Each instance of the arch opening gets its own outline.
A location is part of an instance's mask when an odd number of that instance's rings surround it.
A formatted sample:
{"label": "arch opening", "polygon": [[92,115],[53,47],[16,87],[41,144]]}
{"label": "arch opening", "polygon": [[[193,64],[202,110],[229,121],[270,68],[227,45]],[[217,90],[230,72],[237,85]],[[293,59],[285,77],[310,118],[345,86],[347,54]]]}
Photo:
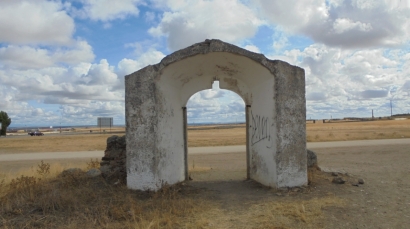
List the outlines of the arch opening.
{"label": "arch opening", "polygon": [[[210,181],[243,180],[247,178],[247,161],[246,142],[246,120],[245,111],[246,107],[242,98],[236,92],[219,88],[219,81],[215,80],[212,85],[212,89],[201,90],[190,97],[187,104],[187,142],[189,147],[187,154],[187,179],[195,181]],[[208,147],[208,149],[216,149],[211,154],[199,151],[199,147]],[[231,149],[243,148],[242,152],[235,152]],[[229,163],[226,158],[230,158]],[[235,157],[231,158],[234,153]]]}
{"label": "arch opening", "polygon": [[201,124],[199,125],[208,124],[218,124],[222,123],[224,124],[245,123],[245,102],[241,96],[235,92],[227,89],[219,88],[219,80],[215,80],[210,89],[201,90],[193,94],[186,103],[187,111],[188,125]]}

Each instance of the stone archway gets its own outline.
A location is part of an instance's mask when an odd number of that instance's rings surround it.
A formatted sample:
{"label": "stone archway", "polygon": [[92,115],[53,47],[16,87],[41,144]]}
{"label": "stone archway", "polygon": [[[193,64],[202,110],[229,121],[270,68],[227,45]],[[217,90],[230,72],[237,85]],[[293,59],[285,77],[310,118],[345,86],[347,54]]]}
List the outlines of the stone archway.
{"label": "stone archway", "polygon": [[219,80],[220,88],[233,91],[242,97],[246,105],[247,133],[247,173],[249,178],[271,187],[293,187],[307,184],[306,133],[305,121],[306,117],[304,70],[282,61],[267,59],[263,54],[257,54],[219,40],[207,40],[168,55],[160,63],[146,67],[125,77],[126,132],[127,170],[127,184],[129,188],[141,190],[157,190],[166,184],[171,185],[182,181],[187,178],[186,103],[193,94],[204,89],[210,89],[214,80]]}

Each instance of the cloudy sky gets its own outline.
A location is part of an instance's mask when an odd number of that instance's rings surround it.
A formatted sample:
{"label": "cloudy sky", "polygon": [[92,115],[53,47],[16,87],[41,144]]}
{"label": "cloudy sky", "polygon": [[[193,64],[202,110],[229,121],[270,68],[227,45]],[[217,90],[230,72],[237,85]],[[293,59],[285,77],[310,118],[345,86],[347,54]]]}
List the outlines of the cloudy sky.
{"label": "cloudy sky", "polygon": [[[252,51],[262,53],[270,59],[279,59],[304,68],[306,73],[307,118],[369,117],[373,108],[376,117],[390,115],[390,100],[393,100],[393,113],[410,113],[410,0],[180,0],[115,0],[74,0],[70,1],[20,0],[0,0],[0,110],[6,111],[12,119],[12,126],[63,125],[96,125],[96,117],[114,117],[114,124],[124,124],[124,88],[123,77],[149,64],[156,64],[165,56],[177,50],[207,39],[219,39]],[[194,95],[188,103],[189,122],[227,122],[244,121],[244,103],[235,93],[222,90],[215,85],[214,89],[200,92]]]}

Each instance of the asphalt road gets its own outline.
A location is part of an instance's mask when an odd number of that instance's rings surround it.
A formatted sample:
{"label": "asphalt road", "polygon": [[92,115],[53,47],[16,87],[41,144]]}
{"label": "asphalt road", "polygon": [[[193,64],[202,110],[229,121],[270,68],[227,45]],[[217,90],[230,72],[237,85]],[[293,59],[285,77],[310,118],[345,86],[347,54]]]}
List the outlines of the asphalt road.
{"label": "asphalt road", "polygon": [[[410,144],[410,139],[407,138],[403,139],[391,139],[371,140],[367,140],[345,141],[321,142],[307,142],[307,148],[310,149],[326,148],[347,147],[369,146],[388,145],[403,145]],[[228,146],[206,147],[195,147],[189,148],[189,154],[213,154],[224,153],[241,152],[245,152],[246,148],[244,144],[239,146]]]}
{"label": "asphalt road", "polygon": [[[0,161],[11,161],[34,160],[59,159],[86,158],[99,158],[103,157],[104,151],[80,151],[76,152],[57,152],[35,153],[29,153],[7,154],[0,155]],[[371,146],[394,145],[410,145],[410,139],[394,139],[372,140],[343,141],[329,142],[317,142],[307,143],[307,148],[314,150],[314,149],[325,148],[348,147]],[[245,145],[240,145],[238,146],[227,146],[205,147],[192,147],[188,149],[188,154],[217,154],[224,153],[245,152],[246,148]]]}

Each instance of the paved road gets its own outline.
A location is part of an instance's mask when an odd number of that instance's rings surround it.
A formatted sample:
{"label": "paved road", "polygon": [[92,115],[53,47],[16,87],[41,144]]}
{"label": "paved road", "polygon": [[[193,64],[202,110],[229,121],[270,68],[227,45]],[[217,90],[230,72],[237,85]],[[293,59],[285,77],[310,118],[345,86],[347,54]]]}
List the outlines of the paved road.
{"label": "paved road", "polygon": [[307,143],[307,148],[311,149],[320,148],[329,148],[344,147],[348,147],[369,146],[390,145],[403,145],[410,144],[410,139],[408,138],[403,138],[401,139],[389,139],[367,140],[345,141],[323,142],[311,142]]}
{"label": "paved road", "polygon": [[[88,158],[101,158],[105,152],[102,151],[81,151],[77,152],[59,152],[37,153],[29,153],[7,154],[0,155],[0,161],[11,161],[32,160],[53,159]],[[386,145],[410,145],[410,139],[385,139],[381,140],[368,140],[348,141],[326,142],[319,142],[307,143],[307,147],[310,149],[324,148],[347,147],[371,146]],[[193,147],[189,148],[189,154],[213,154],[226,153],[245,152],[246,148],[245,145],[240,145],[238,146],[228,146],[206,147]]]}
{"label": "paved road", "polygon": [[[344,141],[324,142],[307,142],[307,148],[311,149],[324,148],[348,147],[368,146],[387,145],[401,145],[410,144],[410,139],[392,139],[370,140]],[[197,147],[189,148],[189,154],[207,154],[222,153],[241,152],[245,152],[246,148],[244,144],[239,146],[231,146],[209,147]]]}
{"label": "paved road", "polygon": [[0,155],[0,161],[13,161],[34,160],[57,159],[63,159],[84,158],[99,158],[103,157],[104,153],[104,151],[79,151],[77,152],[56,152],[34,153],[28,153],[8,154],[4,154]]}

